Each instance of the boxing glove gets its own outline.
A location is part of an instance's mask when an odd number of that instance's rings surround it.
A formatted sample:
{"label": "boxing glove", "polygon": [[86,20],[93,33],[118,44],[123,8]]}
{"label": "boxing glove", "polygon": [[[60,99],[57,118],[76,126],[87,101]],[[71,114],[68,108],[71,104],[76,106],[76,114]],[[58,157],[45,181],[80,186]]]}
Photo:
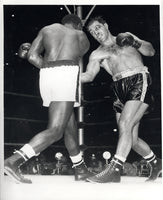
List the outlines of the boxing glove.
{"label": "boxing glove", "polygon": [[24,44],[20,45],[18,52],[18,56],[23,59],[27,59],[27,55],[29,50],[31,46],[31,44],[29,43],[22,43]]}
{"label": "boxing glove", "polygon": [[121,47],[127,46],[131,46],[137,49],[140,48],[141,44],[138,40],[135,40],[133,36],[129,34],[125,33],[121,33],[117,35],[116,40],[117,45]]}

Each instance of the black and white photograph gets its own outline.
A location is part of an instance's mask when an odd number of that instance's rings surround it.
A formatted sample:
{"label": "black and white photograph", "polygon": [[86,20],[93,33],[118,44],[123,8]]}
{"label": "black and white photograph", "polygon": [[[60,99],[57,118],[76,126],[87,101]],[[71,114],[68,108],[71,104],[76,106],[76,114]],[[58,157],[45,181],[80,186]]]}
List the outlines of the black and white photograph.
{"label": "black and white photograph", "polygon": [[159,200],[163,199],[162,176],[162,59],[162,11],[163,6],[161,0],[124,1],[117,0],[99,1],[76,1],[32,0],[2,0],[1,7],[1,24],[0,83],[1,90],[0,97],[0,147],[0,200],[139,200]]}

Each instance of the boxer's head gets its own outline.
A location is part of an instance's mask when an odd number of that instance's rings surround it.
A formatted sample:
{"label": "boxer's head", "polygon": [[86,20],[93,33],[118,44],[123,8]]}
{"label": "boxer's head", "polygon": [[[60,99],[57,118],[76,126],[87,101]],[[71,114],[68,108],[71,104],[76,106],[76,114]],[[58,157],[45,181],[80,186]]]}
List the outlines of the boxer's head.
{"label": "boxer's head", "polygon": [[82,30],[82,22],[80,18],[76,15],[72,14],[67,14],[69,15],[64,16],[62,20],[61,19],[61,23],[64,25],[65,24],[72,24],[72,25],[75,29]]}
{"label": "boxer's head", "polygon": [[90,33],[98,42],[102,44],[103,43],[108,39],[109,35],[108,25],[104,19],[100,16],[93,18],[89,21],[89,22],[87,26],[87,29]]}
{"label": "boxer's head", "polygon": [[96,21],[104,25],[106,22],[101,16],[96,16],[98,17],[91,18],[89,22],[88,21],[87,29],[89,29],[89,25],[90,26]]}

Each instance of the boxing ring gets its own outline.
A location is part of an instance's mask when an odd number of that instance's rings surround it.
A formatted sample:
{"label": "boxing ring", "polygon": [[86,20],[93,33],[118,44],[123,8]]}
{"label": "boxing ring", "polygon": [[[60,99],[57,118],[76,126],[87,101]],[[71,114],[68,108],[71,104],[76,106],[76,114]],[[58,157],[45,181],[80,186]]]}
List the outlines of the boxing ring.
{"label": "boxing ring", "polygon": [[3,200],[46,200],[55,200],[53,199],[60,200],[139,200],[146,200],[144,199],[152,200],[156,199],[157,200],[162,200],[162,181],[159,177],[155,182],[145,183],[146,178],[142,177],[123,177],[122,175],[121,183],[113,183],[95,184],[87,182],[81,181],[74,181],[74,176],[60,176],[54,175],[46,176],[34,175],[32,176],[25,176],[29,178],[34,182],[31,184],[16,184],[7,176],[4,177],[3,192]]}
{"label": "boxing ring", "polygon": [[[153,200],[155,199],[160,200],[163,198],[162,185],[162,178],[160,177],[154,182],[144,182],[148,177],[126,176],[121,176],[121,183],[109,183],[99,184],[91,183],[83,181],[75,181],[73,175],[43,175],[38,174],[34,175],[24,175],[32,180],[32,184],[17,184],[9,177],[5,175],[2,178],[2,200],[54,200],[52,199],[61,200],[146,200],[144,199]],[[84,125],[85,127],[84,118],[84,106],[81,106],[78,111],[79,133],[79,144],[84,146]],[[32,123],[38,123],[38,120],[29,119],[21,119],[22,122],[30,121]],[[5,117],[5,120],[19,121],[19,118],[9,117]],[[77,11],[80,18],[82,18],[82,11],[79,5]],[[93,10],[95,6],[93,6],[90,12],[82,23],[85,23],[88,18]],[[5,95],[22,96],[19,94],[6,92]],[[24,97],[31,98],[36,98],[29,95],[21,95]],[[46,121],[39,121],[39,123],[47,124]],[[66,5],[65,7],[69,13],[71,13],[68,7]],[[16,144],[6,144],[4,145],[16,146]],[[81,94],[83,100],[83,92],[81,88]],[[81,61],[81,71],[83,70]],[[104,124],[105,126],[105,122],[100,124]],[[17,145],[23,145],[22,143]]]}

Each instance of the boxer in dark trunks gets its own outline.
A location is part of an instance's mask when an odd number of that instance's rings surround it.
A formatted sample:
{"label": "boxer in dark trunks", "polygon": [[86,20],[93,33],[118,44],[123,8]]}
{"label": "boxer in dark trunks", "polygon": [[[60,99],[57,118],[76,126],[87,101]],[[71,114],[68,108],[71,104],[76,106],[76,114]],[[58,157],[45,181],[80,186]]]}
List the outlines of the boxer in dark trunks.
{"label": "boxer in dark trunks", "polygon": [[154,56],[155,51],[151,43],[140,39],[136,36],[128,32],[118,34],[116,37],[112,35],[108,28],[108,24],[100,16],[91,20],[88,24],[88,30],[93,37],[101,44],[96,50],[91,53],[87,67],[86,72],[82,74],[81,78],[82,82],[92,82],[102,66],[112,77],[113,81],[114,101],[113,106],[116,113],[116,117],[119,131],[119,138],[115,154],[109,165],[100,173],[94,176],[87,178],[88,181],[101,183],[108,182],[120,182],[120,172],[127,157],[131,149],[131,148],[143,157],[149,163],[151,171],[150,175],[147,181],[153,181],[158,177],[162,170],[161,159],[157,158],[147,143],[138,137],[138,130],[141,118],[142,118],[145,112],[151,103],[151,90],[150,92],[151,78],[148,69],[144,66],[141,54],[145,56]]}
{"label": "boxer in dark trunks", "polygon": [[73,108],[76,101],[76,91],[78,90],[79,82],[79,61],[88,50],[89,48],[89,42],[85,34],[82,30],[82,23],[79,17],[75,15],[66,15],[62,20],[62,24],[56,23],[45,27],[41,29],[31,45],[28,43],[21,45],[19,52],[19,57],[26,59],[36,67],[40,69],[40,91],[44,106],[47,106],[49,110],[49,121],[47,129],[39,133],[30,140],[29,143],[24,145],[21,149],[16,151],[13,155],[5,160],[5,173],[12,177],[17,183],[31,183],[31,181],[21,175],[19,168],[22,164],[32,157],[37,155],[49,146],[64,137],[65,145],[68,151],[74,167],[75,169],[75,180],[84,179],[90,175],[90,173],[84,163],[80,150],[78,142],[77,129],[76,122],[74,117]]}

